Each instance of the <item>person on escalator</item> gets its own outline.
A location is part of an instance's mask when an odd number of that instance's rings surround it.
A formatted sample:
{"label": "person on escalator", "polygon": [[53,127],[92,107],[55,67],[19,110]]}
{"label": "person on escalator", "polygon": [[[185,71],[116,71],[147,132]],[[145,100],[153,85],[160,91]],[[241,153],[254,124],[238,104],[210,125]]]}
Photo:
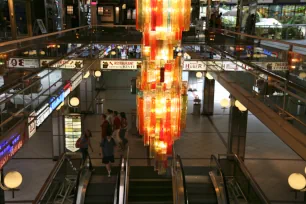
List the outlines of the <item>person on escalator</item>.
{"label": "person on escalator", "polygon": [[108,172],[108,177],[111,177],[111,164],[114,163],[114,149],[116,145],[116,144],[113,138],[111,137],[112,133],[111,131],[108,131],[106,139],[102,140],[101,145],[102,155],[103,153],[102,163],[106,164],[106,168]]}
{"label": "person on escalator", "polygon": [[88,152],[88,148],[89,146],[91,150],[93,153],[93,149],[91,145],[90,138],[91,136],[92,138],[92,134],[91,131],[87,129],[81,137],[80,140],[80,150],[82,154],[82,160],[83,164],[85,164],[87,157],[89,160],[89,168],[90,170],[94,170],[92,166],[91,160]]}

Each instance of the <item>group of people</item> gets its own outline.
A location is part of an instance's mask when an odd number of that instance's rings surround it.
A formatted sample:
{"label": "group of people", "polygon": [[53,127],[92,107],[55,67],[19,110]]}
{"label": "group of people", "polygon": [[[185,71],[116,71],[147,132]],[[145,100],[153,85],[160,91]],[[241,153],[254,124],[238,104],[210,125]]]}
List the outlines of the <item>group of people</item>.
{"label": "group of people", "polygon": [[[100,126],[101,128],[101,144],[100,142],[101,151],[100,155],[102,155],[102,163],[104,163],[108,172],[108,177],[112,176],[111,175],[111,164],[114,163],[114,154],[115,148],[118,144],[120,151],[124,152],[128,140],[126,139],[128,122],[127,121],[126,115],[123,111],[119,114],[115,111],[108,109],[107,114],[102,114],[102,122]],[[91,145],[90,138],[92,135],[91,131],[87,129],[81,137],[80,140],[80,150],[82,154],[83,161],[84,163],[87,158],[91,159],[89,157],[88,150],[89,147],[93,153],[93,149]],[[90,170],[94,170],[90,160],[89,164]]]}

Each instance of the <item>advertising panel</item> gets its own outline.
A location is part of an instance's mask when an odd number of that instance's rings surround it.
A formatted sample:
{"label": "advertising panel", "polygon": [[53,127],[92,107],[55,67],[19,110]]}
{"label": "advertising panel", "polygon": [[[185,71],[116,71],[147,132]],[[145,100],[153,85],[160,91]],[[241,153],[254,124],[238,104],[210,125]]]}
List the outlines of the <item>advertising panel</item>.
{"label": "advertising panel", "polygon": [[66,149],[72,152],[76,152],[79,148],[77,148],[75,147],[76,141],[80,138],[82,133],[81,130],[81,115],[77,114],[71,114],[65,116],[65,141]]}
{"label": "advertising panel", "polygon": [[261,67],[271,71],[285,71],[289,69],[288,64],[289,63],[283,62],[252,62],[255,64]]}
{"label": "advertising panel", "polygon": [[8,67],[13,68],[37,68],[39,67],[39,63],[38,59],[32,59],[16,58],[10,58],[8,61]]}
{"label": "advertising panel", "polygon": [[100,62],[100,66],[102,70],[137,70],[137,68],[141,69],[142,62],[140,61],[133,61],[115,60],[101,60]]}
{"label": "advertising panel", "polygon": [[[52,65],[52,67],[62,68],[71,69],[78,68],[82,68],[83,66],[83,60],[73,60],[63,59]],[[41,59],[40,62],[40,66],[47,66],[45,65],[51,62],[55,60],[53,59]]]}
{"label": "advertising panel", "polygon": [[36,132],[36,123],[35,118],[36,114],[35,111],[31,113],[28,118],[28,133],[30,139]]}

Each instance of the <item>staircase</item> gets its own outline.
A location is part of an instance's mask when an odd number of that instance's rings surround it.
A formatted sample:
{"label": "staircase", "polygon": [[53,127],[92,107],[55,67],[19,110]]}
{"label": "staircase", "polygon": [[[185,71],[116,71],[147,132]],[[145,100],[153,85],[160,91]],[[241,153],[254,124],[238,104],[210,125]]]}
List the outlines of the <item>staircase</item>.
{"label": "staircase", "polygon": [[217,199],[214,187],[209,176],[210,167],[198,167],[184,166],[184,170],[187,189],[189,204],[218,204]]}
{"label": "staircase", "polygon": [[114,200],[115,184],[116,186],[117,179],[117,175],[119,171],[119,167],[112,167],[111,177],[108,177],[108,174],[106,169],[103,165],[103,167],[95,167],[95,170],[92,175],[86,191],[85,202],[87,204],[113,204]]}
{"label": "staircase", "polygon": [[129,190],[128,203],[131,204],[173,204],[173,198],[172,179],[171,175],[165,176],[167,175],[158,175],[157,171],[154,171],[154,167],[146,166],[134,166],[130,168]]}

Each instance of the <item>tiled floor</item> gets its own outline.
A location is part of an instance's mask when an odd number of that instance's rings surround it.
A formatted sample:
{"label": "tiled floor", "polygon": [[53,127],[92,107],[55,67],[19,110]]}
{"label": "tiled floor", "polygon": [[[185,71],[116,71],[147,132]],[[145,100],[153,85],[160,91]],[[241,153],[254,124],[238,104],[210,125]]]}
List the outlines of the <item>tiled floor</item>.
{"label": "tiled floor", "polygon": [[[250,113],[248,117],[248,123],[246,147],[246,156],[245,163],[251,173],[259,185],[273,204],[280,203],[294,203],[298,200],[301,201],[303,194],[299,193],[296,201],[294,195],[287,183],[287,179],[290,174],[294,172],[304,173],[306,162],[302,160],[276,136]],[[228,109],[222,110],[219,104],[220,98],[227,98],[226,94],[216,94],[215,101],[215,115],[209,117],[188,115],[187,120],[187,127],[180,138],[175,145],[176,151],[182,156],[184,165],[188,166],[209,165],[209,159],[211,154],[223,154],[227,152],[228,121]],[[5,168],[4,170],[15,169],[21,172],[24,177],[24,181],[14,200],[33,200],[53,167],[54,163],[51,159],[50,151],[51,144],[47,138],[50,133],[49,125],[44,125],[28,144],[15,156],[19,158],[32,149],[32,157],[41,157],[46,159],[12,159]],[[91,153],[94,165],[102,165],[101,160],[99,142],[100,144],[100,115],[88,115],[84,122],[84,126],[92,130],[93,134],[92,143],[95,152]],[[134,97],[128,96],[126,92],[120,92],[120,98],[111,97],[111,92],[105,92],[104,96],[111,98],[105,105],[104,109],[110,108],[119,111],[123,110],[128,112],[128,121],[131,122],[131,110],[135,105]],[[147,165],[146,150],[140,137],[131,134],[128,136],[130,149],[130,165]],[[7,200],[12,200],[10,193],[6,193]],[[120,152],[116,152],[116,158],[120,158]],[[125,107],[120,103],[124,99]],[[188,112],[192,112],[192,105]],[[33,147],[38,146],[39,151]],[[38,139],[43,137],[47,139]],[[120,159],[116,159],[117,163]]]}

